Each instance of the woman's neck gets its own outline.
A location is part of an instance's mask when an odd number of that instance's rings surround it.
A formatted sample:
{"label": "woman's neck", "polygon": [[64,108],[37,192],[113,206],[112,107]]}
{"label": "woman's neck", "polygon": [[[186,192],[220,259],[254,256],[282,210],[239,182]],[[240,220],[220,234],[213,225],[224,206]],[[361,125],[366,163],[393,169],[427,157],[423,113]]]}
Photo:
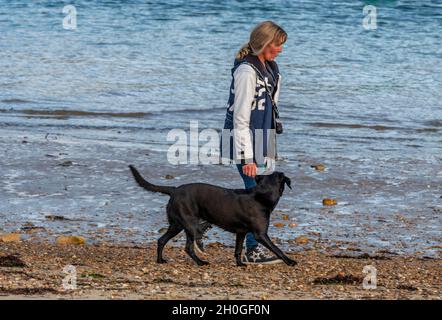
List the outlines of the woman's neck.
{"label": "woman's neck", "polygon": [[259,60],[260,60],[264,67],[265,67],[265,59],[263,54],[260,54],[257,56]]}

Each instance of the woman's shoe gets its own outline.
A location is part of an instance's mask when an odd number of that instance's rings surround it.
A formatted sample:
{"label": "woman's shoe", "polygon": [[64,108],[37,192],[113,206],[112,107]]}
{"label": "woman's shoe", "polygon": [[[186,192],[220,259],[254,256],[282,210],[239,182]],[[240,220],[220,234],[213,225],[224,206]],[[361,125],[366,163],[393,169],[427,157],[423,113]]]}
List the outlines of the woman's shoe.
{"label": "woman's shoe", "polygon": [[247,248],[245,254],[242,258],[242,262],[245,264],[275,264],[283,262],[282,260],[275,256],[271,256],[267,254],[261,246],[257,246],[253,248]]}

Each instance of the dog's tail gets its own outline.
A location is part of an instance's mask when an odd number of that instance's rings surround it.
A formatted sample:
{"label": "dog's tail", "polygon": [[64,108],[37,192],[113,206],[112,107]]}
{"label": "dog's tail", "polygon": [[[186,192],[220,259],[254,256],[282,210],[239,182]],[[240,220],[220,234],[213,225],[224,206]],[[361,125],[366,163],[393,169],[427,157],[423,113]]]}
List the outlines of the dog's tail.
{"label": "dog's tail", "polygon": [[129,166],[129,167],[137,183],[142,187],[150,191],[155,192],[159,192],[164,194],[171,195],[176,188],[177,187],[169,186],[160,186],[152,184],[145,180],[140,174],[134,166],[130,165]]}

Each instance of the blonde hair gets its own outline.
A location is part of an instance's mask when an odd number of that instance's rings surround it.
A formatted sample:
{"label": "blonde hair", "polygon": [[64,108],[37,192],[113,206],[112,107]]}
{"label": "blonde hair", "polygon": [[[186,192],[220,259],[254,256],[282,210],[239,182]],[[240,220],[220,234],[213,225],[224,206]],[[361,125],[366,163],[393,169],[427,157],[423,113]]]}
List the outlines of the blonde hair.
{"label": "blonde hair", "polygon": [[243,59],[246,55],[250,53],[254,55],[259,55],[266,46],[271,43],[275,43],[278,46],[286,42],[287,38],[287,33],[278,25],[271,21],[264,21],[256,26],[251,33],[250,36],[249,42],[242,46],[236,55],[237,60]]}

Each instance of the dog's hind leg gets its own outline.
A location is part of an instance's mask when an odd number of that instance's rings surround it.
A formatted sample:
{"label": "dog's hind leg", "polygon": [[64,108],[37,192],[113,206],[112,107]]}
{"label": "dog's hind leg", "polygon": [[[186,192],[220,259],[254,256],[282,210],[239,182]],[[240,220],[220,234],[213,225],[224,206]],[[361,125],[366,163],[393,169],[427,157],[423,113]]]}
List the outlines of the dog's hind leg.
{"label": "dog's hind leg", "polygon": [[157,262],[160,263],[165,263],[167,262],[164,258],[163,260],[162,254],[164,247],[167,243],[167,242],[178,234],[183,230],[183,229],[184,228],[177,223],[173,223],[175,224],[171,224],[165,234],[159,238],[158,242],[157,253]]}
{"label": "dog's hind leg", "polygon": [[246,234],[244,233],[238,233],[236,236],[235,255],[237,266],[246,266],[241,260],[241,255],[243,247],[244,240],[246,236]]}
{"label": "dog's hind leg", "polygon": [[212,228],[212,225],[206,221],[200,220],[198,224],[197,233],[196,233],[194,246],[196,250],[199,254],[205,254],[204,251],[204,246],[202,241],[203,237],[207,230]]}
{"label": "dog's hind leg", "polygon": [[293,266],[297,264],[298,263],[294,260],[293,260],[288,257],[274,244],[266,233],[254,233],[254,236],[257,241],[263,245],[268,249],[271,251],[281,259],[288,265]]}
{"label": "dog's hind leg", "polygon": [[197,213],[198,207],[194,204],[182,201],[174,203],[173,210],[172,209],[172,205],[168,206],[168,212],[169,222],[172,218],[176,221],[180,223],[183,227],[186,233],[186,239],[185,252],[200,266],[209,264],[208,262],[200,259],[195,253],[194,248],[194,244],[196,240],[200,237],[199,232],[198,225],[200,220]]}
{"label": "dog's hind leg", "polygon": [[198,232],[202,234],[204,234],[207,230],[212,228],[212,226],[209,222],[202,220],[200,220],[198,224]]}
{"label": "dog's hind leg", "polygon": [[197,256],[194,250],[194,244],[195,238],[191,233],[190,231],[186,230],[186,237],[187,235],[186,241],[185,252],[200,266],[207,265],[210,263],[209,262],[202,260]]}

